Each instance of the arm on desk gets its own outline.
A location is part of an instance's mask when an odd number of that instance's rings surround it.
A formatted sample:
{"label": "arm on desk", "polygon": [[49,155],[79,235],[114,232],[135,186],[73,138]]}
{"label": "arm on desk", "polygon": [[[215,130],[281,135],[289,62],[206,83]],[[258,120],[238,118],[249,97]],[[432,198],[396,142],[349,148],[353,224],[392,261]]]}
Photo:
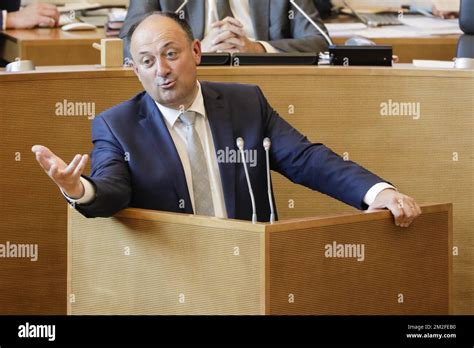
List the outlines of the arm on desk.
{"label": "arm on desk", "polygon": [[50,27],[54,27],[58,25],[59,19],[59,12],[55,5],[44,3],[33,3],[18,11],[10,12],[6,15],[5,28],[26,29],[30,29],[37,26]]}

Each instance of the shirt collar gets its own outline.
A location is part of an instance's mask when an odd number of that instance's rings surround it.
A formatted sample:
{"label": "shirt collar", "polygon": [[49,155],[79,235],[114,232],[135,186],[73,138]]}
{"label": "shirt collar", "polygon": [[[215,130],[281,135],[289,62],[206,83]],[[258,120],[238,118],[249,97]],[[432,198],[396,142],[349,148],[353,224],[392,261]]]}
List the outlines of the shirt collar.
{"label": "shirt collar", "polygon": [[[175,124],[181,114],[180,110],[173,109],[162,105],[155,101],[155,103],[164,117],[166,122],[168,126],[172,128]],[[206,115],[203,96],[202,93],[201,84],[197,81],[198,88],[198,92],[192,104],[186,111],[192,111],[205,117]]]}

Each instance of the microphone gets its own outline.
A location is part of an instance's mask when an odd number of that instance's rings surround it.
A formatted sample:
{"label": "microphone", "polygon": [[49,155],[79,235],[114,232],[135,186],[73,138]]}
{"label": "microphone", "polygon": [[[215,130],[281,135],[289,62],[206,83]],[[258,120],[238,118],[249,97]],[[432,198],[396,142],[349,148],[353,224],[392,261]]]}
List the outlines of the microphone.
{"label": "microphone", "polygon": [[[295,2],[295,0],[290,0],[290,2],[310,23],[322,35],[329,45],[329,54],[325,53],[320,53],[320,60],[327,62],[333,65],[371,66],[392,66],[392,61],[393,47],[386,45],[382,46],[365,43],[362,43],[362,39],[349,41],[349,45],[335,45],[330,38],[320,26],[312,20],[308,14],[299,6]],[[355,42],[356,46],[352,46]]]}
{"label": "microphone", "polygon": [[376,46],[376,43],[366,38],[360,37],[351,37],[353,38],[349,38],[345,43],[346,46]]}
{"label": "microphone", "polygon": [[311,19],[307,13],[298,5],[295,2],[295,0],[290,0],[290,3],[309,21],[311,25],[319,31],[319,32],[324,38],[329,45],[334,45],[333,41],[331,39],[321,27]]}
{"label": "microphone", "polygon": [[265,150],[266,154],[266,161],[267,179],[268,195],[271,214],[270,215],[270,223],[274,224],[275,220],[275,215],[274,211],[272,195],[271,188],[270,164],[269,157],[269,152],[271,145],[271,141],[267,136],[263,141],[263,146]]}
{"label": "microphone", "polygon": [[252,223],[256,224],[257,220],[255,201],[248,172],[247,166],[244,153],[244,141],[242,137],[240,137],[236,139],[236,143],[242,157],[242,161],[247,182],[251,200],[253,213],[252,214]]}
{"label": "microphone", "polygon": [[176,15],[178,13],[187,5],[188,1],[188,0],[184,0],[183,2],[178,8],[175,12]]}

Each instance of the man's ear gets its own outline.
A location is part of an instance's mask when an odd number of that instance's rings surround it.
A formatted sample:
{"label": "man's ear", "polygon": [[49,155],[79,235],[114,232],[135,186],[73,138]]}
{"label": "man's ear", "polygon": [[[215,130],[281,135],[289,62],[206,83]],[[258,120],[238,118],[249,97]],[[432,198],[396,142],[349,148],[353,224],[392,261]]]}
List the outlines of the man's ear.
{"label": "man's ear", "polygon": [[133,70],[136,75],[141,82],[140,76],[138,72],[138,68],[137,66],[133,60],[134,59],[130,59],[128,62],[129,65]]}
{"label": "man's ear", "polygon": [[195,62],[196,66],[200,65],[202,53],[200,40],[195,39],[192,44],[193,55]]}

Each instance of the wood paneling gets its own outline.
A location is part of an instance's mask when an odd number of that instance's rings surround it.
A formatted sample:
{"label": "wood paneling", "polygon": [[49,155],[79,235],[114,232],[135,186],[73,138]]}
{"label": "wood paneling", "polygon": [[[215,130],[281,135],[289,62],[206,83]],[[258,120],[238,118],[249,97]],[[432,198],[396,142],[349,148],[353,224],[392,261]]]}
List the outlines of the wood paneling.
{"label": "wood paneling", "polygon": [[263,312],[264,304],[261,292],[264,285],[264,260],[261,250],[264,246],[264,227],[245,229],[249,224],[237,223],[244,228],[238,229],[224,221],[205,224],[202,218],[197,220],[186,216],[171,216],[175,219],[160,219],[148,220],[141,216],[137,218],[87,219],[70,208],[72,220],[70,224],[70,292],[74,297],[74,302],[70,303],[69,314],[107,314],[111,315],[122,314],[134,315],[143,314],[177,315],[182,314],[207,315],[212,314],[238,314],[255,315]]}
{"label": "wood paneling", "polygon": [[[450,271],[448,267],[450,260],[449,211],[425,213],[408,230],[402,231],[394,225],[390,219],[359,222],[345,222],[334,225],[318,226],[272,233],[268,236],[267,247],[269,254],[268,263],[269,287],[267,291],[268,301],[267,314],[282,315],[358,315],[362,314],[375,315],[415,315],[440,315],[449,313]],[[351,245],[351,252],[364,250],[358,256],[326,258],[325,253],[328,246],[339,245]]]}
{"label": "wood paneling", "polygon": [[17,57],[23,60],[33,60],[36,66],[72,65],[81,64],[100,64],[100,53],[92,47],[92,43],[100,43],[101,38],[105,38],[104,29],[99,28],[91,31],[73,31],[67,32],[57,28],[40,28],[38,29],[21,29],[7,30],[0,33],[0,47],[1,57],[8,61],[14,61]]}
{"label": "wood paneling", "polygon": [[[100,55],[90,46],[95,42],[100,42],[100,39],[105,38],[104,30],[100,28],[93,31],[87,31],[65,32],[59,29],[40,28],[42,29],[8,30],[0,33],[0,46],[1,58],[12,62],[16,57],[34,60],[37,66],[88,64],[100,64]],[[456,49],[459,35],[452,35],[448,36],[419,37],[397,38],[377,38],[371,39],[378,44],[393,45],[394,54],[399,56],[401,63],[411,63],[415,59],[451,60],[456,56]],[[349,37],[337,37],[332,40],[337,44],[344,44]]]}
{"label": "wood paneling", "polygon": [[[254,83],[260,85],[269,101],[280,114],[313,141],[322,142],[378,174],[421,202],[454,202],[454,224],[453,245],[459,248],[459,255],[454,257],[454,314],[474,314],[474,247],[472,229],[474,222],[472,200],[473,196],[473,157],[474,71],[415,69],[409,66],[398,66],[393,68],[283,67],[199,68],[199,79],[228,82]],[[2,240],[40,243],[40,260],[34,263],[10,259],[0,260],[0,312],[5,314],[66,313],[66,203],[55,187],[38,166],[29,150],[33,144],[44,144],[68,161],[77,153],[89,153],[92,147],[90,140],[91,121],[84,116],[55,116],[55,104],[64,100],[76,102],[94,102],[97,113],[130,98],[142,88],[131,69],[102,69],[94,67],[76,67],[70,71],[64,68],[50,68],[31,73],[14,74],[0,73],[0,131],[2,142],[0,175],[0,207],[3,214],[0,226]],[[337,212],[354,212],[352,208],[320,194],[290,183],[274,173],[273,179],[280,218],[308,217]],[[408,117],[381,117],[379,104],[391,100],[398,102],[420,102],[421,115],[418,121]]]}
{"label": "wood paneling", "polygon": [[[316,218],[298,219],[272,224],[258,224],[135,209],[126,210],[112,219],[86,219],[70,207],[69,211],[69,266],[68,270],[70,301],[68,313],[76,315],[105,314],[161,315],[192,314],[230,315],[269,314],[275,315],[368,314],[448,314],[450,305],[452,216],[452,206],[448,204],[424,205],[422,216],[403,233],[394,225],[389,212],[359,213],[345,214]],[[327,245],[350,244],[358,253],[327,257]]]}

